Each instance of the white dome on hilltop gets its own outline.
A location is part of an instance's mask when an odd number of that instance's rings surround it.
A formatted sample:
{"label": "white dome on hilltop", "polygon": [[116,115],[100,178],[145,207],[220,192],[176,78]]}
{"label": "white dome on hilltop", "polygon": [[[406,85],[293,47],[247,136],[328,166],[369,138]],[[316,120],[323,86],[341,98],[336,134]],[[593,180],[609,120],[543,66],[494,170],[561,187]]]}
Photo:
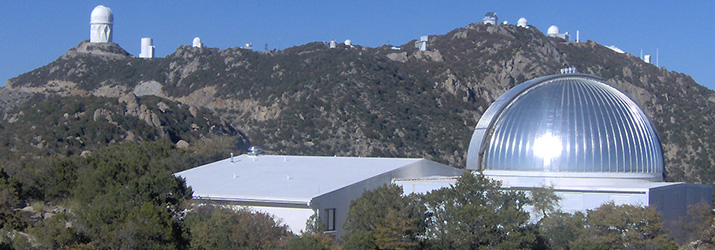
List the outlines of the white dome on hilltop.
{"label": "white dome on hilltop", "polygon": [[522,18],[524,17],[518,19],[520,20],[516,22],[516,26],[525,28],[529,25],[528,24],[526,20],[526,18]]}
{"label": "white dome on hilltop", "polygon": [[558,27],[554,25],[553,25],[548,28],[547,33],[548,36],[552,36],[559,35],[560,33],[560,31]]}
{"label": "white dome on hilltop", "polygon": [[93,24],[113,24],[113,15],[111,9],[107,7],[102,5],[97,5],[99,6],[95,7],[91,13],[91,19],[90,23]]}
{"label": "white dome on hilltop", "polygon": [[517,24],[518,27],[527,27],[528,23],[527,24],[527,19],[526,19],[522,17],[523,18],[519,18]]}

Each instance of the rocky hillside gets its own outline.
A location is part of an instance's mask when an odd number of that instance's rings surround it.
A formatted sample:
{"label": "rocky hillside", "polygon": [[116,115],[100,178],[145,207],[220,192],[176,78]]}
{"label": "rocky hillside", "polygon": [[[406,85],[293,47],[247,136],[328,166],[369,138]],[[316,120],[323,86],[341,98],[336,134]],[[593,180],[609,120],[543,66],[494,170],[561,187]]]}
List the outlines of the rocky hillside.
{"label": "rocky hillside", "polygon": [[[556,73],[565,66],[576,66],[580,72],[601,76],[636,99],[658,126],[666,156],[667,180],[714,183],[715,165],[715,92],[699,85],[686,75],[656,67],[628,54],[619,54],[594,42],[577,43],[546,37],[534,27],[527,29],[509,25],[486,25],[479,23],[454,30],[446,34],[429,36],[428,51],[416,51],[412,41],[395,51],[388,46],[374,48],[340,45],[335,50],[320,42],[264,53],[238,48],[225,49],[181,47],[165,58],[143,59],[130,56],[116,44],[93,46],[85,41],[52,63],[9,80],[0,94],[0,101],[11,103],[27,102],[27,93],[41,93],[72,97],[97,98],[93,96],[118,98],[132,93],[139,97],[151,95],[186,106],[210,109],[246,135],[254,145],[260,145],[272,153],[293,154],[404,157],[423,157],[463,168],[472,130],[487,107],[504,92],[525,80]],[[5,115],[6,122],[14,115]]]}
{"label": "rocky hillside", "polygon": [[210,111],[204,108],[198,108],[152,96],[137,98],[132,92],[119,98],[88,96],[83,97],[34,94],[24,104],[13,110],[4,113],[0,126],[0,163],[6,171],[17,173],[27,161],[34,161],[40,158],[55,155],[69,156],[76,155],[86,156],[99,149],[125,141],[136,142],[167,140],[179,147],[187,147],[203,138],[220,136],[243,138],[237,141],[239,147],[244,148],[248,143],[239,132]]}

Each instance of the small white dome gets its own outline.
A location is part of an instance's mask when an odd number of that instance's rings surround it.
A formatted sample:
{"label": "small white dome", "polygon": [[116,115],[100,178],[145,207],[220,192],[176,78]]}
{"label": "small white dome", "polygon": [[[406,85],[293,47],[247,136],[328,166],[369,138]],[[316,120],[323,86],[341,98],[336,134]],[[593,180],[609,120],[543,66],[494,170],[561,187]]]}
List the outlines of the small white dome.
{"label": "small white dome", "polygon": [[195,37],[193,40],[192,45],[194,47],[202,47],[201,39],[199,37]]}
{"label": "small white dome", "polygon": [[522,27],[527,27],[528,24],[527,19],[526,19],[522,17],[518,19],[517,26]]}
{"label": "small white dome", "polygon": [[91,13],[91,19],[90,23],[93,24],[113,24],[113,15],[111,9],[107,7],[102,5],[99,5],[95,7]]}
{"label": "small white dome", "polygon": [[552,36],[560,34],[559,28],[557,26],[553,25],[549,27],[547,31],[547,35]]}
{"label": "small white dome", "polygon": [[344,44],[349,46],[352,45],[351,42],[351,40],[347,39],[349,40],[345,40]]}

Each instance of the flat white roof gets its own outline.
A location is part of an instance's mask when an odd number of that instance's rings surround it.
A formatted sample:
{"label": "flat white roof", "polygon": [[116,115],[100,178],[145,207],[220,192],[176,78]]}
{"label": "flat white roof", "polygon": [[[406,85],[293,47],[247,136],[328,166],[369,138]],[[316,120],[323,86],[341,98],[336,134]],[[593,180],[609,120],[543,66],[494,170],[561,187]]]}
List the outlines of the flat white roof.
{"label": "flat white roof", "polygon": [[292,204],[308,204],[312,198],[387,172],[424,160],[413,158],[367,158],[345,157],[295,156],[262,155],[258,156],[251,156],[243,154],[234,158],[232,163],[230,158],[183,171],[175,174],[186,179],[187,185],[192,187],[195,198],[207,198],[221,200],[251,202],[270,202]]}

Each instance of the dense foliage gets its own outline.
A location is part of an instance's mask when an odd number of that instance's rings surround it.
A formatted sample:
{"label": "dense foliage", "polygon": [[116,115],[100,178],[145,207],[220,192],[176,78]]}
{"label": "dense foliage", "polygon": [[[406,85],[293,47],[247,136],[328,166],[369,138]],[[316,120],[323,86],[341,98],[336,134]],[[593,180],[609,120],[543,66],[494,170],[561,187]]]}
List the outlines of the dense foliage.
{"label": "dense foliage", "polygon": [[[2,200],[0,211],[4,216],[0,227],[4,236],[15,234],[12,244],[30,240],[12,232],[26,231],[32,234],[31,243],[40,249],[78,248],[121,249],[180,249],[190,246],[194,249],[214,249],[211,245],[216,243],[206,240],[218,237],[222,231],[213,231],[205,229],[218,223],[233,233],[241,233],[231,227],[242,227],[248,235],[240,238],[246,242],[260,242],[264,244],[278,234],[287,236],[286,228],[276,223],[272,216],[243,210],[239,211],[202,208],[186,213],[187,200],[191,198],[191,189],[185,185],[183,179],[175,177],[172,173],[226,155],[223,151],[220,156],[206,157],[214,154],[212,147],[198,147],[194,149],[179,149],[166,139],[153,142],[140,143],[126,142],[98,150],[87,156],[55,156],[44,165],[49,172],[44,175],[53,178],[40,181],[35,189],[42,201],[35,201],[33,209],[38,209],[44,218],[33,222],[27,219],[24,211],[17,211],[20,199],[34,200],[12,191],[21,189],[21,183],[5,175],[0,176],[0,192]],[[50,213],[41,209],[40,204],[47,206],[59,205],[60,213]],[[273,233],[265,235],[257,230],[261,224],[270,227]],[[243,223],[249,223],[257,228],[246,229]]]}
{"label": "dense foliage", "polygon": [[[609,203],[583,213],[570,214],[561,212],[550,205],[554,200],[553,188],[539,189],[537,195],[502,189],[500,183],[478,174],[467,173],[458,179],[454,185],[422,195],[404,195],[400,186],[393,185],[385,186],[366,192],[352,203],[344,227],[348,232],[344,237],[342,246],[346,249],[677,249],[678,245],[668,237],[658,214],[653,208]],[[536,212],[545,217],[537,221],[530,220],[528,208],[539,203],[543,205]],[[701,246],[709,243],[709,234],[702,234],[707,236],[699,236]],[[712,222],[712,209],[709,214],[700,212]],[[687,224],[691,226],[699,225],[702,229],[702,224]]]}
{"label": "dense foliage", "polygon": [[288,226],[278,224],[272,215],[259,212],[253,212],[245,208],[237,210],[227,208],[208,205],[199,207],[187,215],[185,223],[189,234],[185,237],[189,240],[189,249],[203,250],[218,249],[278,249],[289,236]]}
{"label": "dense foliage", "polygon": [[678,245],[672,239],[667,236],[667,232],[660,221],[659,215],[654,208],[629,205],[616,205],[611,202],[589,211],[585,214],[579,212],[574,214],[556,213],[546,217],[540,222],[539,229],[541,233],[546,239],[549,247],[553,249],[678,249]]}
{"label": "dense foliage", "polygon": [[432,240],[435,249],[476,249],[480,248],[495,249],[528,249],[537,241],[533,231],[528,227],[529,213],[524,207],[532,203],[523,192],[501,190],[501,184],[488,178],[481,174],[466,173],[458,179],[452,187],[439,189],[426,195],[427,204],[432,215],[426,233],[427,238]]}
{"label": "dense foliage", "polygon": [[419,198],[415,196],[403,196],[402,188],[395,185],[384,185],[373,190],[364,192],[358,199],[351,203],[350,209],[346,217],[344,227],[348,232],[345,237],[346,245],[356,247],[360,245],[373,249],[408,249],[417,247],[417,238],[424,233],[425,208],[421,203]]}

